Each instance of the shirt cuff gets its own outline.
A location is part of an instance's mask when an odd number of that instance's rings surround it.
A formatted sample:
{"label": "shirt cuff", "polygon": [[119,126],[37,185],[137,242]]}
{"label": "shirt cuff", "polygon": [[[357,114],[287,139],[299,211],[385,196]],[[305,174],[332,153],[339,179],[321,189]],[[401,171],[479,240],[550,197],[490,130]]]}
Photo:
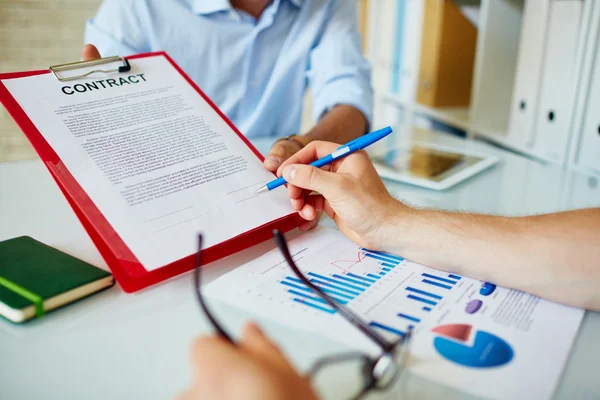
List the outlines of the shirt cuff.
{"label": "shirt cuff", "polygon": [[362,113],[367,122],[368,131],[371,127],[373,107],[373,96],[371,90],[366,90],[356,83],[355,79],[351,78],[342,78],[328,83],[315,95],[313,91],[313,117],[314,121],[318,121],[324,114],[337,105],[348,105],[354,107]]}

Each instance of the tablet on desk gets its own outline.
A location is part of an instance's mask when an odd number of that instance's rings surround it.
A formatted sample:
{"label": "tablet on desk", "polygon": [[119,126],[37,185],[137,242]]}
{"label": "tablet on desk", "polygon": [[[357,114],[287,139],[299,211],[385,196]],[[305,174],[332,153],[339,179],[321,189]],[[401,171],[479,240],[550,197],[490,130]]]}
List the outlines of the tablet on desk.
{"label": "tablet on desk", "polygon": [[372,157],[375,166],[381,177],[402,182],[425,187],[436,190],[445,190],[469,178],[494,165],[499,161],[497,157],[458,150],[443,146],[421,143],[411,143]]}

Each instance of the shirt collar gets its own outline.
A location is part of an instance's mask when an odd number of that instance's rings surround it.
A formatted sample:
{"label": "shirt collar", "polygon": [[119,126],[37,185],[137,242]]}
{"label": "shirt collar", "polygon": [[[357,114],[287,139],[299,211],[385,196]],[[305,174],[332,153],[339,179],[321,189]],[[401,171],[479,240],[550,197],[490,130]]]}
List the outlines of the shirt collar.
{"label": "shirt collar", "polygon": [[[192,9],[194,13],[204,15],[213,13],[217,12],[233,10],[229,0],[192,0]],[[303,5],[304,0],[289,0],[291,4],[292,4],[299,8]]]}
{"label": "shirt collar", "polygon": [[192,0],[192,8],[193,12],[197,14],[204,15],[218,12],[231,10],[232,8],[229,0]]}

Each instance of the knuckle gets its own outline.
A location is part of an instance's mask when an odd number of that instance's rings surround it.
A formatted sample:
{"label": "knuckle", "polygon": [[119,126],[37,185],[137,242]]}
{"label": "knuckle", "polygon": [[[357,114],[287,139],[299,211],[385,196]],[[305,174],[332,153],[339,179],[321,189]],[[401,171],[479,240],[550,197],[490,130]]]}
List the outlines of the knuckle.
{"label": "knuckle", "polygon": [[307,145],[312,147],[314,152],[317,153],[325,146],[327,145],[327,142],[320,140],[316,140],[311,142]]}
{"label": "knuckle", "polygon": [[271,148],[270,153],[273,155],[282,155],[286,150],[284,146],[280,143],[275,143]]}

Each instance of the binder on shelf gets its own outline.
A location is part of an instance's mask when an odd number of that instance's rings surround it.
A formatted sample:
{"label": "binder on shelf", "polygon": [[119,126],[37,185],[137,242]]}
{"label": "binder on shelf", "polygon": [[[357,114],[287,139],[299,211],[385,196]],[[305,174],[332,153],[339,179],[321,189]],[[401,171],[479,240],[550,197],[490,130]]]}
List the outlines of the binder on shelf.
{"label": "binder on shelf", "polygon": [[421,50],[419,80],[417,94],[417,102],[430,107],[465,107],[470,105],[470,99],[476,47],[477,29],[462,13],[459,7],[451,0],[425,0],[425,7],[422,28]]}
{"label": "binder on shelf", "polygon": [[600,32],[596,32],[596,39],[595,52],[592,73],[590,79],[589,92],[585,106],[582,124],[576,157],[576,162],[577,166],[596,174],[600,174],[600,76]]}
{"label": "binder on shelf", "polygon": [[507,140],[519,147],[532,148],[535,130],[535,119],[537,115],[537,103],[540,84],[540,71],[542,67],[543,56],[549,7],[549,0],[526,0],[524,7],[514,86],[512,95]]}
{"label": "binder on shelf", "polygon": [[422,0],[403,0],[404,5],[402,34],[400,48],[401,54],[398,64],[398,75],[399,83],[397,93],[401,101],[407,104],[414,103],[416,96],[416,90],[418,78],[421,44],[421,37],[423,29],[423,18],[424,4]]}
{"label": "binder on shelf", "polygon": [[372,75],[372,79],[375,80],[375,63],[379,47],[379,32],[381,19],[380,18],[380,4],[373,1],[368,1],[367,5],[366,24],[366,44],[365,53],[366,57],[371,63],[373,68]]}
{"label": "binder on shelf", "polygon": [[561,163],[565,161],[569,144],[571,120],[576,90],[577,43],[580,38],[580,23],[582,15],[583,2],[579,0],[552,0],[550,4],[547,33],[543,61],[537,114],[535,120],[535,134],[533,146],[534,152],[545,159]]}
{"label": "binder on shelf", "polygon": [[377,49],[376,55],[373,61],[374,66],[373,77],[373,85],[376,92],[385,93],[389,91],[392,83],[392,65],[394,61],[394,47],[396,42],[394,36],[395,36],[396,0],[381,0],[377,9],[378,14]]}
{"label": "binder on shelf", "polygon": [[369,9],[368,4],[368,0],[359,0],[358,5],[358,30],[361,36],[361,47],[364,53],[367,49],[367,36],[369,26],[368,25],[368,15]]}
{"label": "binder on shelf", "polygon": [[[106,59],[67,64],[53,67],[49,70],[42,70],[0,74],[0,100],[25,134],[48,169],[50,173],[122,288],[127,292],[133,292],[193,269],[195,265],[193,253],[160,268],[151,270],[146,269],[134,254],[73,175],[52,145],[46,139],[5,84],[7,80],[32,77],[53,73],[60,80],[76,80],[95,72],[129,72],[129,63],[148,58],[162,58],[192,89],[224,122],[258,159],[263,160],[262,156],[234,125],[175,63],[165,52],[157,52],[136,55],[125,58],[113,57]],[[207,248],[204,257],[206,264],[257,244],[270,238],[273,229],[287,231],[297,226],[301,222],[296,215],[289,214],[226,240]],[[95,70],[84,74],[68,75],[75,69],[81,67],[89,68],[98,65],[121,62],[122,66],[108,70]],[[81,89],[86,87],[80,83]]]}
{"label": "binder on shelf", "polygon": [[401,88],[401,70],[402,60],[404,57],[404,40],[406,20],[406,4],[407,0],[395,0],[394,42],[393,55],[392,59],[390,83],[390,92],[396,94],[400,92]]}

